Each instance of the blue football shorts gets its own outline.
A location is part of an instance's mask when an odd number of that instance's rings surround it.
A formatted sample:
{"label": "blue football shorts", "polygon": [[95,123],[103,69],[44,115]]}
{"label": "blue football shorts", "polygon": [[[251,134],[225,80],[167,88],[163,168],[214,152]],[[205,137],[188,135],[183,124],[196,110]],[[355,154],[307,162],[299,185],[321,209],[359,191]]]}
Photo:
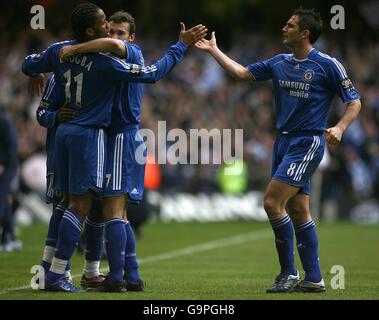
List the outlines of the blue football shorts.
{"label": "blue football shorts", "polygon": [[294,136],[282,134],[279,134],[277,138],[274,146],[272,164],[272,179],[281,181],[289,185],[299,187],[301,188],[299,192],[310,195],[311,189],[311,178],[317,168],[323,157],[325,146],[325,139],[323,135],[312,135]]}
{"label": "blue football shorts", "polygon": [[147,150],[143,139],[139,133],[139,127],[136,125],[123,130],[122,132],[112,133],[114,132],[108,134],[107,162],[106,165],[106,182],[104,196],[111,196],[128,195],[128,202],[137,203],[141,201],[144,191],[144,183],[145,169]]}
{"label": "blue football shorts", "polygon": [[106,135],[103,129],[99,129],[80,126],[67,123],[59,125],[56,135],[55,144],[55,175],[54,188],[59,191],[68,193],[74,195],[82,195],[91,190],[98,194],[102,194],[104,190],[105,177],[106,147],[107,140]]}

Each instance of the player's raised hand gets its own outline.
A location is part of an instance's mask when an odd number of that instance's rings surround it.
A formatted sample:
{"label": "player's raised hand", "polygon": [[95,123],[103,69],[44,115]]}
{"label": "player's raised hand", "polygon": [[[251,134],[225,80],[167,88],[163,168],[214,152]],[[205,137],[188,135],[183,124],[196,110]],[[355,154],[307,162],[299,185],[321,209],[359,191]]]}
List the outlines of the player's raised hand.
{"label": "player's raised hand", "polygon": [[28,87],[28,91],[31,96],[42,96],[45,84],[44,81],[45,78],[43,74],[39,74],[38,76],[34,77],[30,77],[29,80]]}
{"label": "player's raised hand", "polygon": [[343,133],[343,131],[340,127],[336,126],[326,129],[325,130],[326,140],[329,144],[334,145],[335,145],[341,141]]}
{"label": "player's raised hand", "polygon": [[212,39],[208,40],[204,38],[201,39],[195,43],[195,46],[201,50],[209,52],[210,51],[215,48],[217,48],[217,45],[216,38],[214,30],[211,35],[211,38]]}
{"label": "player's raised hand", "polygon": [[186,30],[185,24],[182,22],[180,22],[180,29],[179,40],[189,46],[193,45],[195,43],[206,36],[208,29],[204,26],[201,24],[195,26],[190,29]]}
{"label": "player's raised hand", "polygon": [[75,49],[74,51],[74,46],[69,45],[67,46],[63,46],[60,50],[59,54],[60,58],[60,62],[64,62],[70,57],[76,54]]}
{"label": "player's raised hand", "polygon": [[75,117],[75,109],[74,111],[71,107],[70,109],[68,102],[66,101],[64,105],[59,109],[58,114],[58,121],[61,122],[65,122],[69,121]]}

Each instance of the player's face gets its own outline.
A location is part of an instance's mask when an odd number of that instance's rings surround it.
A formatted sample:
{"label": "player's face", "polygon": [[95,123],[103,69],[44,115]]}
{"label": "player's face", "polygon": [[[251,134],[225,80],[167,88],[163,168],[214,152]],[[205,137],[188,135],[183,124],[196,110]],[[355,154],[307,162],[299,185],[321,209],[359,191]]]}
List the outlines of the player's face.
{"label": "player's face", "polygon": [[130,34],[130,24],[127,22],[119,23],[115,23],[111,21],[110,24],[110,37],[116,39],[124,40],[129,42],[133,42],[135,38],[135,34],[134,33]]}
{"label": "player's face", "polygon": [[96,22],[95,23],[93,28],[93,38],[97,38],[108,37],[109,35],[109,24],[103,11],[103,10],[100,9],[97,14]]}
{"label": "player's face", "polygon": [[283,43],[288,46],[291,47],[302,41],[302,32],[300,32],[299,27],[299,17],[297,16],[292,16],[287,22],[285,26],[282,29],[283,39]]}

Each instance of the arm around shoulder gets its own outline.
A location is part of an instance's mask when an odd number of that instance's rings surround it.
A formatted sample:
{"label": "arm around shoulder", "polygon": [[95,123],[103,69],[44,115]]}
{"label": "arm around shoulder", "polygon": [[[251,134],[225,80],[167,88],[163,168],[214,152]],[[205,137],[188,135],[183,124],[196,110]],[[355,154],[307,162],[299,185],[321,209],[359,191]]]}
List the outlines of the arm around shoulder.
{"label": "arm around shoulder", "polygon": [[71,46],[65,46],[61,48],[60,53],[60,57],[61,61],[65,61],[69,57],[76,54],[94,53],[105,52],[110,52],[122,58],[127,57],[128,52],[125,43],[121,40],[114,39],[110,38],[100,38],[89,41]]}

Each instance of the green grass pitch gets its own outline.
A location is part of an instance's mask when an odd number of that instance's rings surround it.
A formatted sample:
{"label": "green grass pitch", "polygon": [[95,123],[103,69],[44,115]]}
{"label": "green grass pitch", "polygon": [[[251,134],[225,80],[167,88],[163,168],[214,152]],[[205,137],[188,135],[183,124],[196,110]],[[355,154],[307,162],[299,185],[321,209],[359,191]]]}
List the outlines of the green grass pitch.
{"label": "green grass pitch", "polygon": [[[146,283],[146,291],[142,293],[107,294],[86,292],[79,294],[53,293],[36,291],[28,287],[32,276],[30,272],[31,267],[40,261],[47,225],[35,225],[21,229],[21,239],[24,243],[24,251],[12,253],[0,252],[0,299],[64,299],[79,300],[83,299],[168,300],[230,300],[279,299],[379,299],[379,226],[370,226],[342,223],[329,225],[317,224],[319,234],[321,267],[327,287],[327,292],[323,294],[289,294],[269,295],[264,292],[272,283],[279,269],[272,231],[268,223],[239,221],[216,223],[172,223],[166,224],[159,222],[146,225],[143,239],[137,242],[137,253],[139,258],[141,275]],[[330,273],[333,265],[342,265],[345,271],[345,290],[335,290],[331,289],[331,281],[335,274]],[[83,263],[83,256],[76,253],[72,260],[72,271],[75,276],[74,281],[78,286]],[[298,269],[302,270],[298,256],[296,256]],[[106,268],[107,264],[104,260],[101,267]]]}

